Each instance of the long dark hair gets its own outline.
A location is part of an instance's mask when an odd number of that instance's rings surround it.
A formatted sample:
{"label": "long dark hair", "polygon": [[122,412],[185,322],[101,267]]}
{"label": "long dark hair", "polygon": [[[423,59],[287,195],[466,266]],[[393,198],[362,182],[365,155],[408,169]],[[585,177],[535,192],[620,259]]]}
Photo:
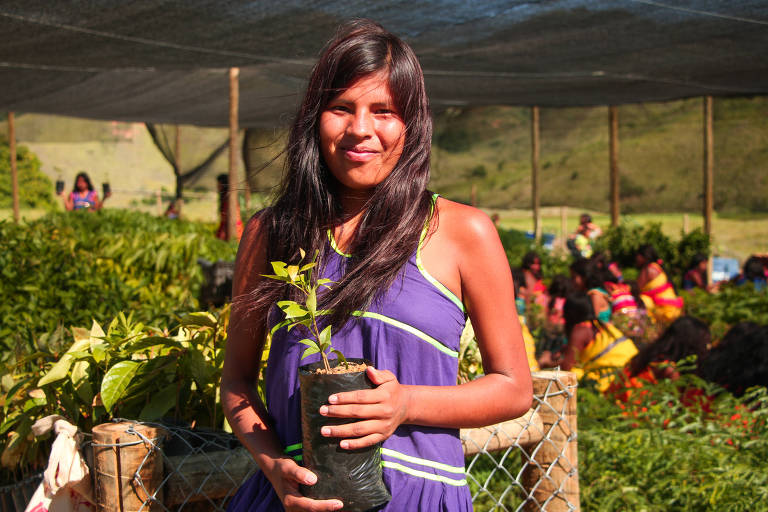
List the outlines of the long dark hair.
{"label": "long dark hair", "polygon": [[87,173],[80,171],[76,176],[74,182],[73,189],[73,193],[78,193],[77,185],[78,179],[82,177],[86,181],[88,191],[93,191],[94,187]]}
{"label": "long dark hair", "polygon": [[[365,308],[392,283],[418,245],[421,233],[431,209],[431,196],[426,187],[429,180],[432,124],[422,71],[414,52],[407,44],[372,21],[357,20],[342,26],[323,51],[311,74],[306,93],[290,131],[286,152],[285,172],[274,205],[261,213],[260,221],[268,236],[267,261],[296,262],[301,248],[310,256],[320,251],[321,265],[327,246],[327,231],[342,221],[343,212],[336,181],[322,158],[318,130],[320,116],[328,103],[356,81],[373,73],[384,72],[395,104],[405,124],[405,137],[403,151],[392,172],[374,190],[351,242],[345,276],[319,299],[323,308],[334,310],[330,320],[336,327],[346,321],[352,311]],[[271,280],[262,280],[250,294],[249,310],[263,314],[278,300],[292,294],[290,288]]]}
{"label": "long dark hair", "polygon": [[576,325],[583,322],[589,322],[595,327],[599,329],[605,329],[605,325],[601,321],[597,319],[591,300],[587,294],[583,292],[576,292],[567,297],[563,307],[563,316],[565,323],[565,330],[566,336],[570,338],[571,332]]}
{"label": "long dark hair", "polygon": [[640,373],[652,363],[666,360],[676,362],[688,356],[697,355],[697,366],[701,364],[707,352],[711,338],[708,326],[702,321],[690,316],[682,316],[674,321],[655,341],[644,347],[632,359],[628,365],[632,375],[636,375]]}

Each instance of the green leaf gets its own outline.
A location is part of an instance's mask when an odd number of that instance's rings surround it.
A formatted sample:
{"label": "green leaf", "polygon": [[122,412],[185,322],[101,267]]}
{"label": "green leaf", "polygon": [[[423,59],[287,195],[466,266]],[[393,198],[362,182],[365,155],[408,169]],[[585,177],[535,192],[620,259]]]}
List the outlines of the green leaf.
{"label": "green leaf", "polygon": [[315,347],[317,346],[317,344],[314,340],[306,338],[301,340],[298,342],[308,346]]}
{"label": "green leaf", "polygon": [[2,388],[5,392],[9,390],[13,387],[15,383],[13,377],[9,374],[5,374],[0,381],[1,382]]}
{"label": "green leaf", "polygon": [[316,314],[317,302],[316,290],[312,289],[308,294],[306,301],[306,306],[313,318]]}
{"label": "green leaf", "polygon": [[138,419],[146,421],[159,419],[168,411],[176,405],[176,386],[165,386],[163,389],[153,395],[149,403],[146,404],[141,411]]}
{"label": "green leaf", "polygon": [[89,379],[89,375],[88,371],[90,367],[89,363],[86,361],[79,361],[72,364],[71,380],[77,394],[84,403],[88,404],[92,402],[94,393]]}
{"label": "green leaf", "polygon": [[325,344],[330,347],[331,341],[331,332],[332,326],[328,325],[321,331],[319,341],[324,344]]}
{"label": "green leaf", "polygon": [[296,265],[292,265],[285,268],[291,281],[295,281],[298,275],[299,271],[299,267]]}
{"label": "green leaf", "polygon": [[302,260],[305,258],[306,254],[306,252],[301,248],[299,248],[299,252]]}
{"label": "green leaf", "polygon": [[142,363],[135,361],[121,361],[108,370],[103,379],[100,392],[102,401],[107,411],[111,413],[115,405],[123,395],[131,380]]}
{"label": "green leaf", "polygon": [[72,361],[72,357],[68,354],[65,353],[38,382],[36,386],[41,387],[63,379],[67,377]]}
{"label": "green leaf", "polygon": [[335,354],[337,354],[336,355],[340,361],[342,363],[346,365],[347,363],[347,361],[345,357],[342,353],[342,352],[336,349],[332,349],[331,352]]}
{"label": "green leaf", "polygon": [[320,352],[320,351],[316,346],[312,346],[307,348],[304,352],[301,357],[301,359],[303,359],[310,355]]}
{"label": "green leaf", "polygon": [[286,269],[286,263],[278,261],[272,261],[271,265],[275,274],[279,277],[288,278],[288,273]]}
{"label": "green leaf", "polygon": [[187,315],[181,319],[181,324],[185,326],[198,327],[209,327],[214,328],[216,327],[216,323],[215,319],[211,317],[209,313],[192,313]]}
{"label": "green leaf", "polygon": [[309,314],[306,308],[294,301],[279,301],[277,304],[280,309],[285,313],[287,319],[298,318],[303,317]]}
{"label": "green leaf", "polygon": [[93,319],[92,327],[90,331],[90,335],[91,341],[96,342],[100,341],[100,338],[104,338],[106,336],[101,326]]}
{"label": "green leaf", "polygon": [[311,262],[302,266],[299,271],[303,273],[304,272],[316,266],[316,264],[315,262]]}

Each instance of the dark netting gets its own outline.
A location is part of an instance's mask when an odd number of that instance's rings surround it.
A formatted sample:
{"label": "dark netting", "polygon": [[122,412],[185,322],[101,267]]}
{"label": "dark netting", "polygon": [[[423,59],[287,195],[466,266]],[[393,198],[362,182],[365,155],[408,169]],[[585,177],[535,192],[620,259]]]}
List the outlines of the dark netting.
{"label": "dark netting", "polygon": [[92,118],[227,126],[227,67],[241,66],[240,124],[247,126],[281,125],[292,114],[305,79],[321,47],[342,21],[355,17],[370,17],[409,42],[420,58],[435,111],[453,105],[517,105],[572,106],[634,103],[704,95],[750,95],[768,93],[768,4],[763,1],[720,2],[716,0],[583,0],[462,2],[453,0],[437,0],[409,3],[387,0],[379,2],[286,1],[276,4],[272,2],[192,0],[181,2],[150,0],[126,3],[103,0],[51,4],[42,0],[17,0],[0,5],[0,28],[5,38],[0,50],[0,108],[22,112],[39,112]]}

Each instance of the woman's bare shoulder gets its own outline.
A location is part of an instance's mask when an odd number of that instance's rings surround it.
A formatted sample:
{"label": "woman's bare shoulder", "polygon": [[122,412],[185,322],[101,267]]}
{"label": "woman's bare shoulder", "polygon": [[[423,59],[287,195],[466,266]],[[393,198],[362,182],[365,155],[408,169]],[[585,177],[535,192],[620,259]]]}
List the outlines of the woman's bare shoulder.
{"label": "woman's bare shoulder", "polygon": [[498,239],[498,233],[495,226],[489,216],[484,212],[474,207],[439,197],[437,201],[438,221],[438,229],[451,238],[466,242],[473,242],[490,237]]}

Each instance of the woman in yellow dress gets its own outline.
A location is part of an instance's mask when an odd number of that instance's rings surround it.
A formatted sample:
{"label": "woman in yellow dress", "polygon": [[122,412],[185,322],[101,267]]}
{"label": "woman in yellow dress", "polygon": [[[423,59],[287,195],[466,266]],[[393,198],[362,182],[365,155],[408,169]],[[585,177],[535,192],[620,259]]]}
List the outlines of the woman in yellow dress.
{"label": "woman in yellow dress", "polygon": [[674,288],[662,266],[655,248],[648,243],[639,248],[636,257],[636,265],[640,270],[637,281],[641,294],[653,301],[649,312],[656,322],[667,326],[682,314],[683,306],[683,299],[677,295]]}
{"label": "woman in yellow dress", "polygon": [[614,370],[623,368],[638,352],[632,340],[626,336],[610,322],[604,322],[597,319],[590,299],[584,292],[568,296],[564,306],[565,330],[568,341],[559,360],[555,361],[564,370],[573,370],[577,375],[597,381],[597,388],[602,391],[608,388],[613,378]]}

